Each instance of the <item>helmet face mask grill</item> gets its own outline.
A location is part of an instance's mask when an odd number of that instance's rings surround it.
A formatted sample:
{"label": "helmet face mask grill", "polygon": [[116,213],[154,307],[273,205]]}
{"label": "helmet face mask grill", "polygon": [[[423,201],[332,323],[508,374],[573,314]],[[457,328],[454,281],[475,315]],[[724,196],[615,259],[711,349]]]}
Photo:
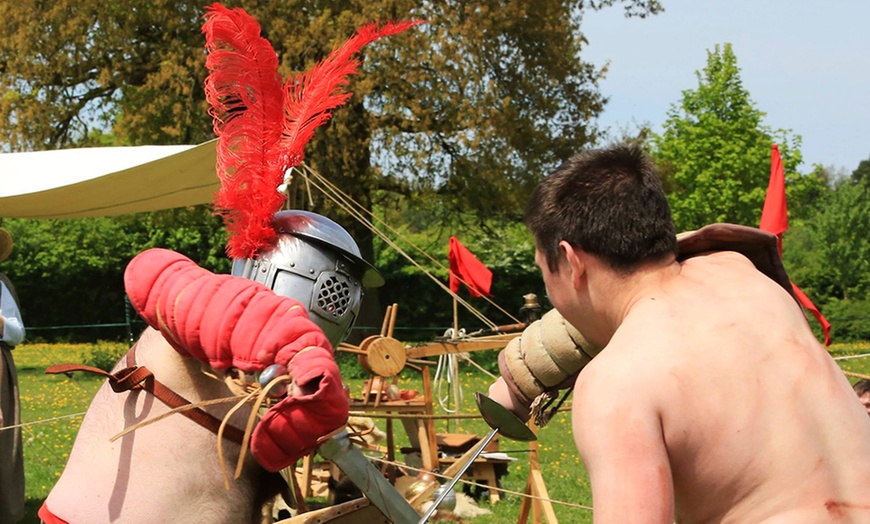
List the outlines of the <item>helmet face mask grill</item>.
{"label": "helmet face mask grill", "polygon": [[345,230],[327,218],[303,211],[284,211],[275,215],[279,235],[277,243],[271,250],[262,251],[253,259],[235,259],[232,274],[259,282],[273,290],[276,294],[295,299],[307,307],[311,319],[322,329],[333,346],[337,346],[349,333],[357,317],[363,295],[363,283],[376,277],[383,281],[379,273],[359,257],[358,247]]}
{"label": "helmet face mask grill", "polygon": [[320,275],[315,285],[316,295],[312,311],[316,311],[325,316],[331,316],[334,318],[340,318],[346,314],[351,304],[351,285],[348,279],[340,274],[325,272]]}

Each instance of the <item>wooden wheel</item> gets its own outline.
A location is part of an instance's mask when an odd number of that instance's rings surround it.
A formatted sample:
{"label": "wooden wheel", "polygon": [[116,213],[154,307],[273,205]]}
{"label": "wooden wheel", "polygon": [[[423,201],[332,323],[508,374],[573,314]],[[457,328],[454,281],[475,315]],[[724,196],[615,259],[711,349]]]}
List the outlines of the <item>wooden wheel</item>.
{"label": "wooden wheel", "polygon": [[407,360],[405,348],[402,343],[391,337],[386,337],[375,335],[365,339],[359,346],[361,351],[358,355],[359,364],[368,372],[379,377],[392,377],[396,375],[403,369]]}

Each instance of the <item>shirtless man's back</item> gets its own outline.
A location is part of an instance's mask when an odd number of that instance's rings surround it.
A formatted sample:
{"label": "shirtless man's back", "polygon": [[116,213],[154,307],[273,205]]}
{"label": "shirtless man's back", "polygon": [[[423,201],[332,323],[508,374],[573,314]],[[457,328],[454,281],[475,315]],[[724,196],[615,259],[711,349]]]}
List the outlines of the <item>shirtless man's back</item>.
{"label": "shirtless man's back", "polygon": [[[730,251],[688,259],[668,278],[637,289],[624,320],[604,350],[580,373],[575,390],[573,414],[576,441],[592,477],[597,520],[609,521],[608,508],[640,516],[656,510],[666,523],[672,510],[678,522],[870,522],[870,423],[841,371],[815,339],[794,299],[740,255]],[[638,479],[636,491],[622,486],[626,476]],[[666,507],[672,498],[675,508]]]}
{"label": "shirtless man's back", "polygon": [[[715,243],[680,253],[670,208],[653,163],[637,146],[618,145],[581,153],[567,161],[537,186],[526,208],[525,220],[536,240],[536,256],[551,303],[577,332],[579,374],[576,380],[572,416],[575,441],[591,478],[595,523],[703,523],[707,522],[770,523],[870,522],[870,421],[842,372],[813,335],[778,259],[774,236],[748,228],[725,226],[715,235],[694,237]],[[541,384],[558,384],[562,377],[523,354],[526,368],[518,368],[514,355],[490,391],[494,398],[524,416],[538,394],[551,394]],[[544,363],[565,359],[564,348],[556,349]],[[742,244],[752,259],[732,250]]]}

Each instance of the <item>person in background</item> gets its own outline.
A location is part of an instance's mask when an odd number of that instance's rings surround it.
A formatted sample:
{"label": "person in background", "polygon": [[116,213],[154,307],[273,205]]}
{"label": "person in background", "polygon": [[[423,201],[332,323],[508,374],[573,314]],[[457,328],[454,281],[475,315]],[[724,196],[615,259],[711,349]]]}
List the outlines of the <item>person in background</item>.
{"label": "person in background", "polygon": [[[573,389],[572,426],[576,445],[590,475],[595,524],[639,522],[663,524],[713,522],[770,523],[870,522],[870,425],[841,369],[816,339],[787,281],[761,271],[757,262],[736,249],[709,248],[687,258],[678,241],[670,208],[653,162],[638,146],[618,145],[584,152],[568,160],[538,185],[527,205],[525,219],[536,241],[535,259],[554,307],[597,351],[577,376]],[[513,390],[504,372],[489,390],[494,400],[527,415],[535,408]],[[769,239],[764,245],[775,246],[775,236],[744,226],[716,224],[697,231],[732,231],[724,238]],[[644,394],[637,395],[637,384],[644,384]],[[781,264],[776,254],[764,258]]]}
{"label": "person in background", "polygon": [[[0,522],[10,524],[18,521],[22,518],[24,510],[24,476],[21,433],[18,382],[12,351],[24,339],[25,331],[14,286],[4,274],[0,273]],[[11,235],[4,229],[0,227],[0,262],[4,261],[11,253],[14,244]]]}
{"label": "person in background", "polygon": [[870,415],[870,380],[866,379],[862,379],[854,384],[853,388],[862,404],[867,411],[868,415]]}

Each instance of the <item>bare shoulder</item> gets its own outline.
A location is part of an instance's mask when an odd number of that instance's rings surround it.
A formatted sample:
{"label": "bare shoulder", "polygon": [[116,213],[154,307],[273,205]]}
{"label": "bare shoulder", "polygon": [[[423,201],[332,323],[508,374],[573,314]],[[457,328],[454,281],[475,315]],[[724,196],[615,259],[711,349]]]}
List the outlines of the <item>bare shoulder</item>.
{"label": "bare shoulder", "polygon": [[730,280],[737,278],[759,279],[764,278],[770,279],[755,266],[751,260],[744,255],[733,251],[722,251],[708,253],[701,256],[692,257],[681,262],[681,275],[690,278],[696,277],[709,282],[715,282],[721,280]]}
{"label": "bare shoulder", "polygon": [[[670,360],[670,352],[664,345],[665,341],[644,340],[633,337],[616,338],[581,371],[575,384],[574,404],[584,405],[586,410],[611,409],[619,403],[632,403],[635,407],[645,403],[652,409],[657,396],[649,393],[657,390],[657,384],[664,383],[665,367],[675,365]],[[647,392],[641,396],[637,393],[641,391]]]}
{"label": "bare shoulder", "polygon": [[735,251],[715,251],[705,253],[701,255],[691,257],[686,259],[681,262],[682,265],[711,264],[709,263],[725,264],[744,265],[751,268],[756,268],[751,260],[744,255]]}

